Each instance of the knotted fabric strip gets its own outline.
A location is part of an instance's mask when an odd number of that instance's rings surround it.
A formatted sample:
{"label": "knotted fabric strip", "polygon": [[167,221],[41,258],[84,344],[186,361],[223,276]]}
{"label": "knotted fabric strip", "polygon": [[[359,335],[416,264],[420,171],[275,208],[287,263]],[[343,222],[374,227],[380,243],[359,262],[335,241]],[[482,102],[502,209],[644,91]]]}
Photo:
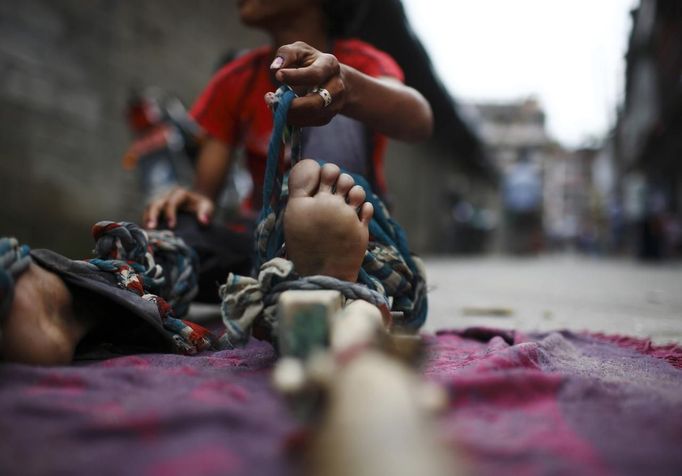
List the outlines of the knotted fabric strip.
{"label": "knotted fabric strip", "polygon": [[276,334],[278,326],[276,315],[276,306],[280,295],[287,290],[337,290],[347,299],[355,300],[362,299],[380,308],[386,317],[390,315],[388,299],[384,294],[361,284],[340,280],[332,277],[320,275],[302,277],[297,274],[291,261],[281,258],[275,258],[262,265],[257,278],[236,275],[232,273],[228,276],[226,284],[221,286],[219,292],[222,300],[221,311],[226,331],[220,339],[221,349],[242,346],[248,341],[249,331],[258,319],[262,318],[272,333]]}
{"label": "knotted fabric strip", "polygon": [[0,320],[5,318],[11,307],[14,296],[14,290],[16,282],[19,276],[28,269],[31,262],[30,249],[27,245],[20,245],[16,239],[12,237],[2,237],[0,240]]}
{"label": "knotted fabric strip", "polygon": [[256,245],[254,269],[256,273],[265,262],[279,255],[284,240],[283,225],[283,210],[287,201],[281,197],[287,191],[282,175],[278,174],[284,151],[282,146],[289,140],[292,144],[292,165],[300,159],[300,151],[299,130],[286,126],[287,114],[291,104],[296,95],[288,86],[282,86],[277,90],[273,106],[274,120],[273,130],[269,144],[263,187],[263,204],[255,231],[255,245]]}

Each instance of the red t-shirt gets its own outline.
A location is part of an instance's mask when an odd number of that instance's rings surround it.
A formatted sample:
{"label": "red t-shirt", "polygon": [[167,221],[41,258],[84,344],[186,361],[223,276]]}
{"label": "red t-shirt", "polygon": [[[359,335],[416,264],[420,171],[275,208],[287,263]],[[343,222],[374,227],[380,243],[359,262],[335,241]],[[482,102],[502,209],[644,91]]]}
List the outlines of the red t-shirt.
{"label": "red t-shirt", "polygon": [[[272,54],[271,47],[262,47],[251,51],[221,68],[212,79],[192,108],[191,114],[209,135],[231,146],[244,145],[247,157],[247,165],[254,181],[255,194],[259,192],[263,181],[268,145],[273,125],[272,113],[267,107],[263,98],[267,92],[276,90],[277,84],[273,82],[269,67]],[[350,66],[372,77],[392,77],[404,81],[403,72],[394,60],[387,54],[358,39],[336,40],[332,52],[339,62]],[[385,181],[383,173],[383,157],[386,145],[386,137],[375,133],[372,159],[375,183],[381,193],[385,192]]]}

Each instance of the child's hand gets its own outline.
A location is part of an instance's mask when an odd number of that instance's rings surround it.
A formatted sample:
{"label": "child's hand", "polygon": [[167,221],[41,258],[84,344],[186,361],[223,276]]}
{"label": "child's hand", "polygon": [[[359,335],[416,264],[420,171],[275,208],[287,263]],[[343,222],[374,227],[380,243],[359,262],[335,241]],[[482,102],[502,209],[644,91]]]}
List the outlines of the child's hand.
{"label": "child's hand", "polygon": [[[327,124],[331,119],[343,109],[348,95],[348,85],[344,78],[344,70],[345,66],[340,64],[335,56],[321,52],[303,42],[297,42],[279,48],[271,67],[277,80],[291,87],[300,97],[293,100],[287,119],[290,124],[296,126],[319,126]],[[265,99],[267,103],[272,100],[272,96],[266,95]]]}
{"label": "child's hand", "polygon": [[214,210],[214,204],[212,200],[201,194],[182,187],[175,187],[163,195],[153,200],[146,206],[143,217],[143,222],[146,228],[151,229],[156,229],[160,218],[165,216],[166,224],[170,229],[175,228],[177,221],[177,213],[182,210],[193,212],[201,224],[206,225],[211,221]]}

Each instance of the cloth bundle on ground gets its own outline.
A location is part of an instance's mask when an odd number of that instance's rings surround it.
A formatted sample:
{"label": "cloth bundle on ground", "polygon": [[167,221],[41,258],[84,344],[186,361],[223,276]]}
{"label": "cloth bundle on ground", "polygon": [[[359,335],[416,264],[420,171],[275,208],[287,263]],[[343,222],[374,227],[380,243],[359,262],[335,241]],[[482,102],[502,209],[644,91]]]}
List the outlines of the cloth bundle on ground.
{"label": "cloth bundle on ground", "polygon": [[274,112],[274,127],[269,146],[263,190],[263,206],[256,229],[256,241],[255,278],[230,274],[225,285],[219,290],[222,300],[221,313],[227,330],[222,338],[222,345],[244,345],[253,327],[258,336],[268,337],[277,331],[275,307],[279,293],[291,289],[334,289],[351,299],[361,299],[394,312],[398,317],[391,323],[396,330],[415,331],[425,322],[427,311],[425,272],[421,261],[409,251],[404,231],[390,216],[382,201],[372,190],[367,180],[360,175],[350,174],[358,185],[364,188],[367,198],[374,208],[374,215],[369,226],[370,242],[362,264],[357,283],[344,282],[327,276],[299,276],[291,263],[283,259],[285,254],[283,219],[288,197],[287,174],[281,171],[283,144],[290,141],[292,167],[300,158],[299,131],[286,126],[287,112],[296,94],[285,85],[277,90],[277,100]]}
{"label": "cloth bundle on ground", "polygon": [[79,292],[79,300],[85,299],[83,292],[88,293],[96,311],[103,311],[114,303],[113,322],[107,322],[109,331],[119,326],[122,337],[137,335],[132,326],[144,326],[144,332],[155,344],[148,347],[188,354],[192,354],[219,345],[219,341],[201,326],[179,318],[187,313],[190,302],[197,292],[197,278],[198,260],[193,250],[169,231],[145,231],[132,223],[103,221],[94,225],[92,231],[95,242],[95,259],[71,260],[49,250],[31,250],[25,245],[19,246],[15,238],[0,239],[0,319],[11,304],[15,281],[32,259],[40,266],[58,275],[72,291]]}
{"label": "cloth bundle on ground", "polygon": [[[471,329],[428,336],[424,374],[449,390],[449,406],[436,420],[447,444],[458,453],[473,475],[682,475],[682,348],[675,346],[657,347],[645,340],[565,332],[526,335],[507,331]],[[298,427],[279,395],[271,388],[269,371],[277,357],[271,345],[252,339],[244,348],[189,356],[166,354],[136,355],[58,368],[0,364],[0,475],[81,474],[95,470],[101,475],[276,475],[301,474],[285,448]]]}

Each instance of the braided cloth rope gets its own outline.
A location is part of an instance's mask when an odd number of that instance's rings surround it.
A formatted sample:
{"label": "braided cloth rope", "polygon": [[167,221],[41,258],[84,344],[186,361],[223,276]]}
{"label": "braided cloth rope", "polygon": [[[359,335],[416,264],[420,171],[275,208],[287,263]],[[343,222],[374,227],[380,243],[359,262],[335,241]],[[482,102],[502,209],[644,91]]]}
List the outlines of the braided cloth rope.
{"label": "braided cloth rope", "polygon": [[186,354],[193,354],[208,348],[215,347],[214,339],[208,330],[199,325],[179,318],[187,312],[191,301],[198,291],[197,277],[198,258],[195,252],[170,231],[144,231],[135,223],[123,222],[100,221],[93,226],[92,233],[96,241],[95,250],[96,258],[85,260],[91,267],[114,274],[119,287],[134,293],[143,299],[156,305],[163,328],[169,334],[175,345],[177,351]]}
{"label": "braided cloth rope", "polygon": [[349,299],[362,299],[380,307],[402,312],[402,319],[393,322],[393,326],[405,330],[417,330],[425,321],[427,309],[425,274],[421,261],[409,252],[404,232],[391,218],[383,203],[362,176],[350,173],[356,183],[365,189],[367,199],[374,207],[374,216],[369,225],[370,242],[356,283],[342,281],[326,276],[299,277],[290,261],[283,259],[285,253],[283,226],[283,218],[288,196],[287,177],[279,174],[282,146],[289,139],[292,143],[292,165],[298,161],[300,154],[297,131],[286,126],[287,113],[296,94],[285,85],[277,90],[274,111],[274,127],[269,146],[263,189],[263,205],[256,230],[256,251],[255,268],[258,272],[258,278],[239,276],[231,273],[219,291],[222,300],[221,313],[227,330],[221,338],[221,345],[226,347],[243,345],[248,339],[251,328],[262,318],[266,326],[276,334],[275,303],[283,290],[336,289]]}
{"label": "braided cloth rope", "polygon": [[265,262],[281,253],[281,246],[284,241],[283,224],[283,209],[287,200],[281,196],[286,191],[286,185],[282,177],[278,172],[284,150],[282,146],[291,138],[292,144],[292,167],[300,158],[300,148],[298,131],[286,125],[287,114],[292,101],[296,96],[294,92],[286,86],[282,86],[277,91],[275,96],[273,130],[269,145],[263,187],[263,203],[255,233],[256,250],[255,259],[255,269],[259,270]]}
{"label": "braided cloth rope", "polygon": [[27,245],[19,245],[18,241],[12,237],[2,237],[0,240],[0,319],[3,319],[8,314],[11,307],[14,296],[14,289],[16,281],[21,274],[28,269],[31,262],[30,249]]}

